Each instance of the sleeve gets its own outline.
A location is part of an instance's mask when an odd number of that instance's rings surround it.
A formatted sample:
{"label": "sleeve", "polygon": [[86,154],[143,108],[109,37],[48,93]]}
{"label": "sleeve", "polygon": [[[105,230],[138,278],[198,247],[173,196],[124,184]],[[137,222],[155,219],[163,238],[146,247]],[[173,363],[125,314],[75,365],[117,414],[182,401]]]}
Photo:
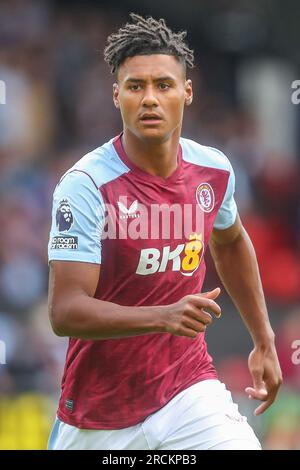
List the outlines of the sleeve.
{"label": "sleeve", "polygon": [[220,230],[224,230],[228,228],[233,225],[236,219],[237,213],[237,208],[236,203],[234,198],[235,186],[235,176],[233,168],[228,159],[224,156],[228,162],[230,174],[228,181],[227,188],[221,205],[214,223],[214,228]]}
{"label": "sleeve", "polygon": [[65,175],[56,187],[53,195],[52,222],[48,247],[48,261],[55,260],[77,261],[101,264],[101,238],[104,222],[104,202],[98,189],[88,174],[78,171],[73,171]]}

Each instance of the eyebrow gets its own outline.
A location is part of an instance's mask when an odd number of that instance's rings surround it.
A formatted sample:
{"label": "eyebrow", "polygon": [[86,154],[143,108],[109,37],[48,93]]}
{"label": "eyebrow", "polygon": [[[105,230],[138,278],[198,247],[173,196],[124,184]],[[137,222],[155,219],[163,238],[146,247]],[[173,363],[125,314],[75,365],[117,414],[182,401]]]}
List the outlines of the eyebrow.
{"label": "eyebrow", "polygon": [[[165,81],[170,81],[174,82],[175,81],[174,78],[173,78],[169,76],[162,76],[164,77],[159,77],[153,80],[154,82]],[[129,82],[138,83],[146,83],[146,80],[138,78],[128,77],[130,78],[126,79],[125,83]]]}

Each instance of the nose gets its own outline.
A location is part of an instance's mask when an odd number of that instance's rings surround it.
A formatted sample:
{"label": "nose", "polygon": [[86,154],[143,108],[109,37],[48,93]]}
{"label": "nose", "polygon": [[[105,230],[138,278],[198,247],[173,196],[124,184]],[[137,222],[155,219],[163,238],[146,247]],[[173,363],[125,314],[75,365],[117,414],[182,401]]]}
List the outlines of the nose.
{"label": "nose", "polygon": [[158,105],[158,100],[154,92],[153,87],[149,86],[145,88],[145,91],[142,100],[142,106],[147,107],[159,106]]}

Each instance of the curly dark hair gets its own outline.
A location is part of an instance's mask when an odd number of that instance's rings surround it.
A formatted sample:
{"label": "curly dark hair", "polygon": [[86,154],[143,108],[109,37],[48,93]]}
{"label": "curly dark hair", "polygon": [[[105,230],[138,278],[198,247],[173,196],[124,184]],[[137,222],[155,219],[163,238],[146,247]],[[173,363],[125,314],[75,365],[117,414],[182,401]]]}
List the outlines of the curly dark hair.
{"label": "curly dark hair", "polygon": [[187,34],[186,31],[175,33],[167,27],[164,19],[156,20],[150,16],[146,18],[134,13],[129,13],[133,23],[127,23],[118,30],[118,32],[111,34],[107,39],[107,43],[104,52],[104,58],[111,69],[111,73],[115,73],[126,58],[138,55],[165,54],[174,56],[186,69],[186,65],[191,68],[194,66],[194,56],[193,52],[184,41]]}

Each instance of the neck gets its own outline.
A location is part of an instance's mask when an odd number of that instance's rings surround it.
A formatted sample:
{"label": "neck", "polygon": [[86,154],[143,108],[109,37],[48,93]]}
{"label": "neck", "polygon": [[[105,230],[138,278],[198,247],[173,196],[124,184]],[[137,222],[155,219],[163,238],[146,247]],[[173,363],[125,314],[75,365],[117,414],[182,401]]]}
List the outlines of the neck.
{"label": "neck", "polygon": [[139,168],[151,175],[158,176],[165,178],[169,177],[176,169],[177,165],[177,158],[180,134],[180,130],[176,130],[168,140],[161,142],[140,139],[127,129],[124,129],[122,137],[122,143],[125,151],[129,159]]}

